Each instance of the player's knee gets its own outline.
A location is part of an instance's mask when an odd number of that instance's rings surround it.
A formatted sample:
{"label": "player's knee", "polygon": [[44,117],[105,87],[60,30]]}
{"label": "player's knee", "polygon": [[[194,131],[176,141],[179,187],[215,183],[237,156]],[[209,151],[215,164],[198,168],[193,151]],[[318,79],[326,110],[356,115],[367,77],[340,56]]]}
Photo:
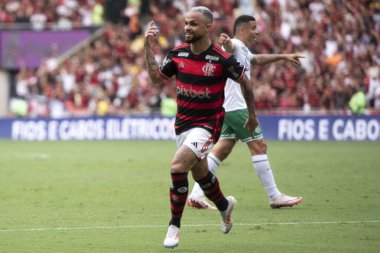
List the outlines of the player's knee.
{"label": "player's knee", "polygon": [[259,142],[258,149],[258,153],[261,154],[266,154],[267,152],[267,145],[264,140],[262,140]]}
{"label": "player's knee", "polygon": [[222,161],[226,159],[231,152],[232,150],[228,148],[227,148],[220,150],[220,151],[218,155],[216,155],[219,159],[220,160]]}
{"label": "player's knee", "polygon": [[182,173],[187,172],[186,167],[184,164],[177,160],[173,160],[171,163],[171,173]]}
{"label": "player's knee", "polygon": [[254,141],[253,144],[252,150],[253,152],[252,153],[257,155],[260,154],[266,154],[267,152],[267,145],[265,141],[263,140],[257,140],[259,141]]}
{"label": "player's knee", "polygon": [[212,153],[221,161],[225,160],[228,157],[232,150],[233,146],[232,147],[227,145],[223,146],[222,148],[214,149]]}

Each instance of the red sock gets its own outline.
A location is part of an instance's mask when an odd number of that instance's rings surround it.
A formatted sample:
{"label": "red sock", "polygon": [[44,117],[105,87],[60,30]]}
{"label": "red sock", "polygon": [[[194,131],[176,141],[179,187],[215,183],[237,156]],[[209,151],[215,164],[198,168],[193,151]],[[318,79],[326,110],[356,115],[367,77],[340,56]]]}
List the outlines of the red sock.
{"label": "red sock", "polygon": [[209,171],[207,175],[203,178],[199,180],[197,180],[198,185],[199,184],[207,198],[214,202],[217,207],[219,211],[224,211],[226,210],[228,206],[228,202],[221,191],[218,180],[214,174]]}
{"label": "red sock", "polygon": [[186,202],[188,193],[188,173],[172,173],[171,175],[172,181],[172,185],[170,189],[170,193],[171,207],[172,218],[170,222],[171,225],[176,225],[179,229],[180,225],[181,219]]}

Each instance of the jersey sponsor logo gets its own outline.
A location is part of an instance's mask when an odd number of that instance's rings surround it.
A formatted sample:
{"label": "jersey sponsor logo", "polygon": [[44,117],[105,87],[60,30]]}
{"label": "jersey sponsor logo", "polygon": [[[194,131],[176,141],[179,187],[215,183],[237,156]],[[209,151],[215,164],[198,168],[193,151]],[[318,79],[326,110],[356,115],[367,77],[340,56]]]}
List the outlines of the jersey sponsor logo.
{"label": "jersey sponsor logo", "polygon": [[180,62],[178,66],[178,68],[184,68],[184,63],[182,62]]}
{"label": "jersey sponsor logo", "polygon": [[189,53],[187,52],[179,52],[178,55],[178,57],[188,57],[189,55]]}
{"label": "jersey sponsor logo", "polygon": [[211,98],[209,95],[210,91],[209,88],[197,90],[192,88],[193,87],[187,88],[183,87],[185,86],[179,85],[181,86],[177,86],[177,94],[193,98],[205,99],[209,99]]}
{"label": "jersey sponsor logo", "polygon": [[212,65],[214,64],[208,63],[206,64],[202,67],[202,71],[204,72],[205,76],[213,76],[213,73],[216,68],[216,66]]}
{"label": "jersey sponsor logo", "polygon": [[208,55],[207,54],[205,58],[206,60],[219,61],[220,58],[216,56]]}

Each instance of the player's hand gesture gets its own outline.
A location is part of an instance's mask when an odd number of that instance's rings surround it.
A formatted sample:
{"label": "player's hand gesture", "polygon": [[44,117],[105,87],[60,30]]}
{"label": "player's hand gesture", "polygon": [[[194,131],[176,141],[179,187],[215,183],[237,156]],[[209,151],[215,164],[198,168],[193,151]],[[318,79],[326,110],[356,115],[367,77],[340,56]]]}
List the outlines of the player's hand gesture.
{"label": "player's hand gesture", "polygon": [[150,47],[156,38],[158,37],[159,33],[158,27],[155,24],[153,20],[149,23],[149,26],[146,32],[145,33],[145,42],[144,40],[145,46]]}
{"label": "player's hand gesture", "polygon": [[301,58],[305,58],[305,56],[303,56],[296,54],[285,54],[287,55],[283,55],[285,56],[285,60],[289,62],[294,66],[296,67],[300,67],[301,66],[300,59]]}
{"label": "player's hand gesture", "polygon": [[227,34],[223,33],[221,33],[218,38],[217,43],[218,45],[222,47],[223,46],[226,51],[230,53],[232,53],[234,49],[231,39]]}

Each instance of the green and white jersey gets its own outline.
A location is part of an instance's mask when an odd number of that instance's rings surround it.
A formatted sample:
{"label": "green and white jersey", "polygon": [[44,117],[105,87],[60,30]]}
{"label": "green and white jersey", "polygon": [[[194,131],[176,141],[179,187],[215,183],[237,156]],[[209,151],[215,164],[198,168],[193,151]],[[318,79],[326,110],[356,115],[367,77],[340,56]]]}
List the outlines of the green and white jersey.
{"label": "green and white jersey", "polygon": [[[223,106],[226,112],[238,110],[247,108],[245,100],[241,90],[240,84],[228,78],[225,88],[225,100]],[[251,60],[255,57],[246,46],[243,42],[235,38],[231,39],[234,46],[235,46],[234,55],[239,62],[245,66],[247,70],[246,74],[249,80],[250,78],[250,74]]]}

